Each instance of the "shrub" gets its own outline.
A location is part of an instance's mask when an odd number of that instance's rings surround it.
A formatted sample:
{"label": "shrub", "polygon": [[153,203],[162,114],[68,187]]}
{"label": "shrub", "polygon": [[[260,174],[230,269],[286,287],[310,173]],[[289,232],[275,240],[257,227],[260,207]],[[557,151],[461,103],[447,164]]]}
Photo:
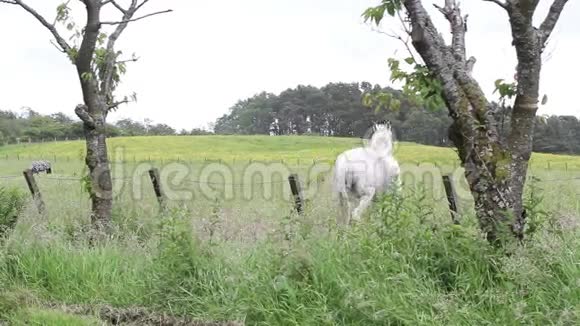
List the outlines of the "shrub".
{"label": "shrub", "polygon": [[7,232],[13,228],[16,223],[18,216],[24,207],[25,203],[25,198],[24,194],[20,191],[16,189],[11,189],[0,187],[0,238],[4,236]]}

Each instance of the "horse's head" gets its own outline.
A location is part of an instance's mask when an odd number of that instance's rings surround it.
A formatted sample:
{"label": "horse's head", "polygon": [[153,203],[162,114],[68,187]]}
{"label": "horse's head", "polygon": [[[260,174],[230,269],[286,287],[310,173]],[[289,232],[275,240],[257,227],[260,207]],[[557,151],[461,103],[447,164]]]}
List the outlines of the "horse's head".
{"label": "horse's head", "polygon": [[390,122],[386,121],[382,121],[374,124],[373,129],[373,133],[369,142],[369,146],[375,151],[385,155],[392,155],[393,149],[393,136],[391,127]]}

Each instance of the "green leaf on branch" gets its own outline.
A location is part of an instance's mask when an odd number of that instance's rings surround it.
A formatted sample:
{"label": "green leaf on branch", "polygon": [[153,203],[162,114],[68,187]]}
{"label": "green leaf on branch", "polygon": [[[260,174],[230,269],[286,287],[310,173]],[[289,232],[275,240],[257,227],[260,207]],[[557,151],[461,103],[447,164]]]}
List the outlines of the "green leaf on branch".
{"label": "green leaf on branch", "polygon": [[375,113],[379,114],[378,113],[384,110],[390,110],[397,111],[401,108],[401,103],[399,99],[395,98],[391,93],[381,91],[377,92],[369,91],[363,95],[363,105],[370,108],[373,108]]}
{"label": "green leaf on branch", "polygon": [[72,47],[68,52],[67,54],[69,58],[72,62],[73,64],[75,63],[78,56],[78,49],[76,47]]}
{"label": "green leaf on branch", "polygon": [[515,82],[513,83],[506,83],[503,79],[499,79],[495,81],[495,89],[493,93],[494,93],[498,92],[500,96],[500,99],[504,100],[505,99],[510,99],[514,97],[517,93],[517,86]]}
{"label": "green leaf on branch", "polygon": [[84,81],[89,81],[93,79],[93,74],[90,72],[85,72],[81,74],[81,79]]}
{"label": "green leaf on branch", "polygon": [[395,15],[397,11],[401,9],[401,0],[382,0],[381,4],[375,7],[368,8],[363,12],[362,17],[364,18],[365,22],[369,21],[373,22],[378,26],[384,17],[385,10],[391,17]]}
{"label": "green leaf on branch", "polygon": [[117,66],[117,68],[120,74],[125,74],[126,72],[126,64],[124,63],[119,63]]}
{"label": "green leaf on branch", "polygon": [[97,40],[98,44],[99,45],[103,45],[107,37],[107,34],[103,33],[100,33],[98,36]]}
{"label": "green leaf on branch", "polygon": [[58,5],[56,10],[57,12],[56,21],[61,22],[65,22],[70,16],[69,17],[70,12],[70,8],[68,6],[68,2]]}
{"label": "green leaf on branch", "polygon": [[442,96],[442,92],[443,90],[439,82],[431,73],[426,66],[420,64],[416,64],[414,58],[407,58],[404,60],[408,65],[412,66],[409,72],[400,68],[400,61],[393,58],[389,58],[388,63],[391,73],[391,82],[401,82],[403,85],[402,89],[404,94],[408,96],[416,105],[421,105],[433,110],[444,107],[444,103]]}

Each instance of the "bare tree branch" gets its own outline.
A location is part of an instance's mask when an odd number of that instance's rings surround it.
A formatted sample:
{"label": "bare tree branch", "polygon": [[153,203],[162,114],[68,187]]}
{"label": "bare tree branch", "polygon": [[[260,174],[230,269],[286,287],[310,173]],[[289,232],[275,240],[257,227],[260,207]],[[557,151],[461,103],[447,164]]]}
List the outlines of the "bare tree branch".
{"label": "bare tree branch", "polygon": [[114,5],[121,13],[126,14],[127,10],[122,7],[114,0],[107,0],[102,3],[103,6],[110,3]]}
{"label": "bare tree branch", "polygon": [[451,27],[452,37],[452,48],[456,58],[462,62],[465,62],[466,58],[465,39],[466,27],[464,18],[461,15],[461,11],[458,3],[454,0],[445,0],[445,4],[443,8],[435,4],[433,4],[445,17],[449,22]]}
{"label": "bare tree branch", "polygon": [[476,62],[476,58],[472,56],[467,60],[466,65],[466,69],[468,74],[471,75],[473,71],[473,68]]}
{"label": "bare tree branch", "polygon": [[58,51],[66,54],[66,53],[58,44],[54,43],[53,39],[52,41],[51,39],[50,42]]}
{"label": "bare tree branch", "polygon": [[136,7],[136,11],[138,10],[148,2],[150,0],[143,0],[143,2]]}
{"label": "bare tree branch", "polygon": [[553,4],[552,4],[546,17],[542,24],[540,26],[540,31],[542,39],[542,45],[546,42],[553,30],[558,20],[560,15],[564,8],[568,0],[554,0]]}
{"label": "bare tree branch", "polygon": [[127,99],[125,99],[121,101],[114,102],[108,105],[108,111],[110,111],[118,107],[119,105],[124,104],[130,103],[131,101]]}
{"label": "bare tree branch", "polygon": [[96,126],[95,122],[93,118],[89,113],[88,111],[88,107],[84,104],[80,104],[76,106],[75,111],[76,115],[90,128],[95,128]]}
{"label": "bare tree branch", "polygon": [[114,31],[109,37],[107,45],[107,53],[105,67],[103,74],[103,77],[101,81],[101,93],[106,96],[110,96],[112,91],[113,74],[116,60],[117,62],[117,55],[114,51],[114,47],[117,40],[127,26],[130,20],[136,11],[137,0],[132,0],[129,8],[124,14],[122,20],[124,21],[117,26]]}
{"label": "bare tree branch", "polygon": [[419,61],[417,61],[415,56],[409,44],[409,40],[407,39],[408,40],[403,39],[403,37],[395,33],[389,33],[378,29],[372,28],[373,31],[387,36],[397,40],[401,42],[405,47],[411,58],[413,58],[414,62],[419,63]]}
{"label": "bare tree branch", "polygon": [[9,4],[18,5],[28,12],[33,16],[44,26],[49,30],[62,50],[62,51],[66,53],[70,53],[71,48],[69,44],[64,40],[58,32],[53,24],[51,24],[41,15],[34,9],[29,6],[21,0],[0,0],[0,2]]}
{"label": "bare tree branch", "polygon": [[161,14],[168,13],[174,11],[171,9],[166,9],[168,10],[160,11],[156,12],[145,15],[137,18],[131,19],[115,22],[101,22],[102,25],[117,25],[126,23],[133,22],[156,15]]}
{"label": "bare tree branch", "polygon": [[139,57],[135,57],[135,58],[128,59],[116,61],[115,64],[118,64],[130,62],[137,62],[139,59]]}
{"label": "bare tree branch", "polygon": [[116,64],[120,62],[117,61],[117,55],[114,51],[114,47],[117,40],[123,32],[129,23],[155,15],[173,11],[171,9],[153,13],[136,18],[133,18],[134,14],[149,0],[145,0],[139,4],[138,0],[131,0],[131,6],[125,11],[121,21],[117,22],[101,22],[101,24],[114,25],[118,25],[109,37],[107,45],[107,54],[104,72],[103,73],[103,77],[101,81],[101,86],[100,93],[108,97],[111,95],[113,83],[113,76]]}
{"label": "bare tree branch", "polygon": [[456,61],[452,54],[452,50],[446,45],[444,40],[432,21],[426,9],[424,8],[421,0],[405,0],[403,3],[409,15],[412,22],[411,29],[411,37],[413,45],[429,69],[437,78],[442,84],[445,95],[444,98],[452,116],[456,116],[460,113],[456,111],[461,98],[457,95],[461,93],[460,87],[454,77],[454,68]]}
{"label": "bare tree branch", "polygon": [[500,1],[502,0],[484,0],[482,1],[488,2],[492,2],[496,4],[506,10],[508,10],[508,4],[505,2]]}

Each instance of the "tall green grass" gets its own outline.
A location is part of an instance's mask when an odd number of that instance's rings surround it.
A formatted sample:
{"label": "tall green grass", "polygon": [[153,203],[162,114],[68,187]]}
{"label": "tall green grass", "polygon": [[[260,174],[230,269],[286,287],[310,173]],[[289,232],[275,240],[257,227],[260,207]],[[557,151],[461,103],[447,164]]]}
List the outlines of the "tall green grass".
{"label": "tall green grass", "polygon": [[283,215],[266,237],[249,245],[217,238],[210,242],[201,240],[188,211],[176,209],[158,218],[147,234],[138,234],[130,229],[120,229],[94,247],[86,244],[87,232],[82,225],[68,225],[76,232],[66,232],[63,228],[24,219],[0,251],[0,279],[7,294],[25,289],[29,307],[25,308],[9,299],[10,295],[0,295],[0,320],[25,320],[29,318],[70,318],[54,316],[54,311],[30,315],[48,303],[73,304],[109,304],[120,307],[143,306],[155,311],[213,320],[242,320],[249,325],[544,325],[577,325],[580,321],[580,233],[578,227],[565,222],[554,211],[544,217],[551,223],[539,223],[531,239],[522,245],[501,249],[491,248],[481,237],[473,219],[465,217],[459,226],[447,222],[447,217],[435,215],[417,194],[404,193],[397,197],[387,196],[375,207],[364,222],[352,228],[344,228],[328,222],[333,220],[332,212],[309,211],[305,216]]}
{"label": "tall green grass", "polygon": [[25,203],[25,198],[24,193],[19,190],[15,188],[7,188],[0,185],[0,241],[15,225],[17,221],[18,216],[22,211],[24,207]]}

